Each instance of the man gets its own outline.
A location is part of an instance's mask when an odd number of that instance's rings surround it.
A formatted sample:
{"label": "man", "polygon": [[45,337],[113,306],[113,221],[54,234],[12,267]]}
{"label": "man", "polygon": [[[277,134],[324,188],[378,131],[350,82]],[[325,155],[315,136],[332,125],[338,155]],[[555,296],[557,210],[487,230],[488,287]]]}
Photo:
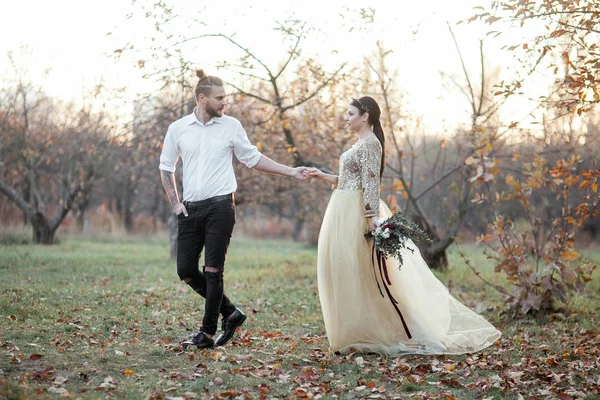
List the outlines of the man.
{"label": "man", "polygon": [[[193,113],[172,123],[167,130],[160,159],[161,180],[178,221],[178,231],[177,272],[180,278],[205,299],[205,309],[200,332],[190,340],[183,343],[184,348],[193,345],[202,348],[225,345],[233,336],[236,329],[244,323],[246,316],[224,295],[223,282],[223,272],[226,254],[235,221],[235,209],[233,195],[237,188],[232,162],[232,153],[247,167],[268,173],[290,176],[302,181],[307,178],[307,169],[303,167],[291,168],[275,162],[262,154],[250,142],[239,120],[223,114],[226,103],[226,96],[222,80],[216,77],[205,75],[203,70],[197,70],[199,81],[195,89],[197,106]],[[174,173],[179,156],[183,165],[183,201],[179,200]],[[219,313],[222,317],[222,332],[215,341],[213,337],[216,333]],[[205,252],[205,264],[201,273],[199,270],[199,258],[203,248]]]}

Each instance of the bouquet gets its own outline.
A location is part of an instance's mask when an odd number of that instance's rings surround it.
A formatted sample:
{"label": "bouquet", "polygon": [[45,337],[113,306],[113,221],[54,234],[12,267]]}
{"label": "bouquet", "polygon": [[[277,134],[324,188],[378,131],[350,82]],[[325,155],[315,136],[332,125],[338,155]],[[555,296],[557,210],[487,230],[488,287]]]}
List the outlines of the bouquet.
{"label": "bouquet", "polygon": [[380,223],[376,230],[369,232],[364,235],[369,239],[373,239],[372,257],[375,280],[381,296],[385,298],[383,287],[390,301],[400,318],[408,338],[412,338],[411,333],[398,306],[398,302],[393,296],[389,288],[392,284],[387,268],[386,262],[386,258],[395,257],[399,262],[399,268],[403,263],[402,253],[405,248],[414,253],[414,248],[406,247],[408,238],[415,242],[432,242],[426,233],[417,225],[407,220],[403,212],[399,211],[387,219]]}
{"label": "bouquet", "polygon": [[[414,242],[431,242],[431,240],[425,231],[414,223],[407,220],[403,212],[399,211],[387,219],[380,223],[379,228],[366,234],[370,237],[374,240],[374,246],[378,253],[378,256],[382,256],[386,258],[395,257],[399,262],[401,267],[403,263],[402,252],[406,248],[408,238]],[[415,249],[408,248],[412,253]]]}

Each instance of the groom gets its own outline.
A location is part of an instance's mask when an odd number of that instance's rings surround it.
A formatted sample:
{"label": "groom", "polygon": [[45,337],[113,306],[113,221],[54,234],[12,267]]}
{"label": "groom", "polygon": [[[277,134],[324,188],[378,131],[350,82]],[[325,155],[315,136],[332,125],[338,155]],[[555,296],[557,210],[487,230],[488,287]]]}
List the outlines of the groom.
{"label": "groom", "polygon": [[[244,323],[246,315],[234,305],[224,293],[223,273],[226,254],[235,222],[234,192],[237,188],[232,162],[232,155],[248,167],[263,172],[294,177],[302,181],[307,178],[307,167],[291,168],[280,164],[261,154],[255,146],[251,144],[243,127],[237,119],[223,114],[226,104],[226,96],[222,80],[218,77],[205,75],[203,70],[197,70],[199,80],[195,92],[197,106],[192,113],[172,123],[167,130],[160,159],[161,181],[178,220],[177,257],[177,272],[180,278],[206,300],[201,330],[190,340],[183,343],[184,348],[194,345],[201,348],[225,345],[233,336],[236,329]],[[183,170],[183,201],[179,200],[174,173],[179,156],[182,160]],[[222,333],[214,340],[220,313],[222,317]],[[203,247],[205,254],[205,264],[202,271],[199,270],[199,260]]]}

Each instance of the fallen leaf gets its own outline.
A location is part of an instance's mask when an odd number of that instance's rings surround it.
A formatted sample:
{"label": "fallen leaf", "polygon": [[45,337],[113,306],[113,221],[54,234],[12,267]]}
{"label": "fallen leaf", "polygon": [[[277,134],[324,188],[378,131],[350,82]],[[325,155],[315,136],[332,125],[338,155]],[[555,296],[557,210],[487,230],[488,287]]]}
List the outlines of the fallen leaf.
{"label": "fallen leaf", "polygon": [[460,387],[462,386],[460,382],[456,379],[441,379],[441,383],[447,386],[455,388]]}
{"label": "fallen leaf", "polygon": [[67,393],[67,389],[63,388],[55,387],[50,387],[46,390],[50,393],[58,394],[62,394]]}
{"label": "fallen leaf", "polygon": [[523,376],[524,372],[522,371],[508,371],[507,370],[506,375],[508,378],[518,380]]}

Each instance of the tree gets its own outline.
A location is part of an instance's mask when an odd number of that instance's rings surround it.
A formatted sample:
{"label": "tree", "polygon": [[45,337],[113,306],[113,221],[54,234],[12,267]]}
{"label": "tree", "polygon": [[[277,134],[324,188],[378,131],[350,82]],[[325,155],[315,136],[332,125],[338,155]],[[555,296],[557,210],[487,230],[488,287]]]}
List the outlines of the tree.
{"label": "tree", "polygon": [[6,124],[3,136],[4,143],[2,149],[3,168],[0,172],[0,191],[23,212],[33,229],[33,239],[35,243],[50,244],[54,243],[55,232],[75,203],[90,190],[97,164],[96,158],[102,150],[97,146],[103,134],[101,119],[92,115],[86,110],[77,110],[72,106],[60,106],[45,96],[32,92],[30,87],[21,84],[16,90],[19,94],[18,103],[12,107],[12,112],[3,115],[2,123]]}
{"label": "tree", "polygon": [[[340,79],[328,85],[323,95],[316,96],[309,101],[293,110],[287,112],[285,123],[293,134],[294,142],[304,161],[328,171],[337,171],[337,162],[339,157],[353,139],[353,135],[347,133],[342,117],[344,110],[343,105],[336,104],[330,99],[350,99],[354,94],[356,84],[348,79]],[[316,243],[316,232],[327,201],[330,188],[318,182],[306,182],[299,184],[289,179],[259,174],[238,164],[235,171],[238,178],[240,198],[248,205],[260,208],[269,214],[294,221],[295,227],[292,235],[296,240],[305,227],[313,233],[308,240]],[[273,111],[271,107],[249,96],[240,95],[231,106],[232,114],[239,118],[247,128],[249,136],[264,153],[278,160],[289,160],[293,150],[282,133],[279,120],[273,116]],[[301,90],[289,83],[288,91]],[[304,85],[303,81],[299,80],[294,85]]]}
{"label": "tree", "polygon": [[[373,58],[374,62],[365,59],[369,69],[376,76],[377,94],[382,97],[388,141],[392,145],[388,155],[387,167],[391,174],[391,191],[393,195],[398,195],[403,203],[403,208],[419,226],[427,232],[432,239],[431,243],[420,244],[420,250],[429,267],[444,269],[448,266],[446,251],[454,242],[467,216],[472,197],[472,188],[476,179],[493,179],[493,175],[480,174],[473,178],[474,173],[479,167],[470,162],[476,152],[487,153],[492,149],[492,142],[499,139],[497,113],[502,103],[493,101],[489,80],[490,76],[486,74],[483,41],[480,42],[480,86],[476,87],[472,81],[453,33],[450,29],[464,73],[465,85],[453,80],[468,100],[471,112],[470,126],[466,134],[456,133],[455,140],[449,140],[443,136],[436,139],[423,135],[419,144],[415,132],[406,132],[401,136],[394,119],[399,120],[404,118],[398,111],[398,101],[394,99],[394,84],[397,71],[391,73],[386,64],[386,57],[391,53],[379,42]],[[442,230],[436,225],[434,215],[441,211],[447,216],[441,219],[445,225]],[[397,198],[392,196],[389,203],[393,208],[397,203]],[[488,167],[493,165],[495,161],[487,161]],[[436,202],[435,206],[431,204],[432,199]]]}
{"label": "tree", "polygon": [[[585,288],[597,266],[583,260],[575,248],[577,230],[587,221],[600,215],[600,197],[598,193],[600,170],[594,161],[589,169],[580,169],[580,157],[574,155],[567,159],[560,159],[553,166],[537,153],[533,162],[523,163],[522,177],[507,175],[505,180],[508,189],[500,191],[491,187],[489,199],[493,206],[498,207],[507,202],[516,202],[524,213],[525,228],[518,228],[514,220],[498,213],[489,225],[488,232],[478,237],[478,241],[487,245],[485,254],[495,262],[495,272],[504,274],[511,287],[510,291],[484,280],[505,295],[507,309],[513,317],[529,314],[556,312],[559,304],[568,306],[573,295]],[[537,207],[534,201],[535,197],[554,197],[561,203],[553,217],[547,218],[543,207]],[[477,275],[481,276],[465,257],[467,263]]]}
{"label": "tree", "polygon": [[[575,246],[581,226],[598,219],[600,198],[597,193],[600,170],[597,164],[598,134],[591,123],[598,102],[597,71],[600,59],[597,52],[600,15],[597,2],[560,1],[526,2],[512,0],[495,3],[491,10],[474,15],[469,21],[482,20],[491,25],[519,22],[518,26],[545,25],[534,36],[505,49],[530,62],[525,64],[527,75],[506,84],[500,83],[495,94],[506,98],[517,95],[528,96],[522,89],[540,66],[550,66],[555,78],[554,83],[537,104],[542,110],[542,121],[535,121],[539,129],[519,129],[523,139],[503,156],[496,150],[486,161],[484,154],[473,155],[472,164],[483,167],[481,174],[495,176],[488,184],[476,186],[475,203],[486,204],[491,216],[487,232],[478,237],[478,241],[487,245],[486,253],[496,264],[495,271],[505,275],[511,287],[508,291],[494,284],[489,283],[507,296],[506,306],[512,316],[553,312],[560,306],[568,306],[573,295],[584,288],[596,266],[580,257]],[[485,168],[490,159],[494,160],[494,168]],[[479,177],[476,183],[483,183]],[[498,36],[502,33],[491,31]]]}
{"label": "tree", "polygon": [[33,239],[35,243],[52,244],[58,227],[76,202],[89,191],[95,175],[102,141],[106,132],[102,115],[94,115],[89,108],[78,108],[71,104],[63,104],[47,96],[36,88],[31,81],[27,79],[26,71],[19,69],[10,55],[17,78],[15,84],[4,89],[4,98],[10,100],[0,112],[0,120],[2,145],[0,156],[3,162],[0,172],[0,192],[21,210],[33,228]]}
{"label": "tree", "polygon": [[[230,79],[227,83],[237,90],[239,95],[253,99],[254,114],[260,114],[264,119],[254,122],[261,127],[255,130],[245,124],[247,130],[258,133],[252,140],[262,145],[266,136],[275,138],[275,149],[282,145],[285,151],[283,162],[291,156],[291,165],[304,165],[324,167],[312,158],[311,149],[301,145],[305,140],[295,124],[305,113],[324,91],[342,77],[343,64],[328,73],[316,60],[304,55],[301,46],[302,41],[312,30],[304,21],[288,20],[276,24],[275,30],[280,33],[289,46],[282,54],[281,65],[276,68],[270,67],[232,34],[210,32],[203,22],[177,14],[177,9],[161,2],[159,6],[145,10],[147,17],[153,21],[156,31],[152,36],[148,50],[141,52],[148,56],[137,60],[137,64],[146,71],[144,77],[154,78],[161,82],[161,87],[167,87],[176,82],[186,82],[194,76],[190,61],[198,53],[190,49],[209,40],[220,40],[222,44],[230,44],[241,56],[233,62],[222,62],[218,67],[238,75],[239,79]],[[305,220],[306,208],[310,206],[310,202],[302,200],[306,193],[294,186],[291,190],[283,190],[289,202],[297,205],[280,209],[286,216],[296,218],[296,234],[301,231]],[[174,33],[172,29],[174,22],[180,25],[188,23],[197,27],[189,34]],[[128,53],[135,52],[133,45],[127,44],[116,52],[119,58]],[[161,64],[156,62],[156,54],[161,54]],[[249,199],[250,193],[245,193],[243,197]],[[258,196],[267,198],[262,191]],[[185,92],[187,96],[194,97],[191,93]]]}
{"label": "tree", "polygon": [[[546,96],[541,100],[566,112],[576,112],[580,115],[589,111],[600,102],[600,90],[598,84],[598,70],[600,66],[600,4],[599,0],[583,1],[547,0],[541,2],[513,0],[493,2],[490,8],[476,7],[480,12],[471,17],[468,22],[480,20],[498,29],[489,33],[496,36],[501,35],[508,25],[514,28],[531,27],[539,27],[536,34],[527,38],[522,42],[509,45],[506,50],[515,52],[528,61],[527,68],[530,72],[543,65],[550,67],[556,76],[556,83],[559,89],[556,96]],[[518,78],[513,82],[501,85],[496,95],[510,96],[519,93],[525,78]],[[542,61],[549,58],[548,63]],[[506,26],[497,27],[502,24]]]}

